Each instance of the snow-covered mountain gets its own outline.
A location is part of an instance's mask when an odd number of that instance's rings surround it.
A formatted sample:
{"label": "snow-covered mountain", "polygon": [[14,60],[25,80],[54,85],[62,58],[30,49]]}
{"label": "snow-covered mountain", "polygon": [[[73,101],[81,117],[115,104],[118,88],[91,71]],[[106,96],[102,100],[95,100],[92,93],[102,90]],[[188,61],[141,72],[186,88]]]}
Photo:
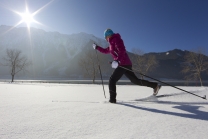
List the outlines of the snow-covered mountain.
{"label": "snow-covered mountain", "polygon": [[[144,55],[147,56],[154,55],[159,63],[158,67],[153,70],[153,71],[149,73],[149,75],[156,78],[169,79],[174,79],[183,80],[185,76],[182,72],[182,66],[183,66],[185,61],[184,56],[190,52],[191,51],[176,49],[165,52],[157,53],[148,53]],[[208,74],[204,72],[201,74],[203,80],[207,80],[208,78]],[[206,57],[208,61],[208,57],[206,55]]]}
{"label": "snow-covered mountain", "polygon": [[[67,69],[69,72],[69,68],[74,65],[70,65],[70,61],[72,61],[76,55],[82,52],[83,48],[87,47],[86,45],[90,42],[94,42],[103,46],[107,46],[107,42],[103,39],[98,38],[90,34],[84,33],[83,32],[76,34],[69,35],[61,34],[57,32],[47,32],[40,29],[30,28],[29,32],[28,29],[24,27],[18,28],[14,28],[7,26],[2,25],[0,28],[0,49],[1,57],[4,56],[6,49],[19,49],[31,60],[32,64],[31,68],[32,72],[29,74],[34,74],[35,77],[41,77],[47,75],[56,77],[61,76],[65,76]],[[4,72],[0,74],[6,74]]]}
{"label": "snow-covered mountain", "polygon": [[[39,29],[31,28],[29,32],[27,28],[22,27],[18,28],[14,28],[7,26],[2,25],[0,28],[0,63],[3,63],[3,59],[1,58],[5,56],[6,49],[18,49],[22,51],[24,55],[26,55],[32,64],[28,69],[28,72],[19,74],[15,77],[26,77],[30,79],[35,79],[39,78],[43,79],[50,78],[72,79],[76,79],[80,77],[84,77],[84,73],[82,68],[80,65],[80,58],[88,51],[93,51],[92,44],[94,42],[103,47],[107,47],[108,43],[104,39],[98,38],[93,35],[81,32],[82,33],[68,35],[55,32],[47,32],[43,30]],[[184,76],[181,72],[182,68],[180,64],[184,62],[184,55],[189,51],[184,51],[177,49],[166,52],[156,53],[148,53],[143,56],[154,55],[158,61],[159,65],[152,71],[147,74],[151,76],[159,79],[163,78],[168,79],[178,79],[180,80],[184,78]],[[112,70],[109,63],[112,59],[110,55],[103,55],[99,53],[97,54],[101,61],[103,59],[100,63],[102,69],[102,73],[104,78],[108,79],[112,72]],[[8,67],[0,66],[0,78],[10,78],[10,73]],[[128,53],[131,59],[133,59],[133,54],[129,52]],[[208,79],[207,75],[204,75],[203,78]]]}

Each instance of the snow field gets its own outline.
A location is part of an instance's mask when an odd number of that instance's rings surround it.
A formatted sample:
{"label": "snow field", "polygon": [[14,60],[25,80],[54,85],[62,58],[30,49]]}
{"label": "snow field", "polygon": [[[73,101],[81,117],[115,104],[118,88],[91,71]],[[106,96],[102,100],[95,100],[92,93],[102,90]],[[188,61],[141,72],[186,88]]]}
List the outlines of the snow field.
{"label": "snow field", "polygon": [[[157,139],[161,138],[170,139],[196,139],[194,138],[206,139],[208,135],[208,101],[183,92],[179,90],[169,87],[162,87],[158,95],[173,95],[168,97],[159,97],[157,98],[152,96],[152,89],[146,87],[127,85],[117,85],[117,96],[118,104],[113,104],[107,103],[109,95],[108,92],[108,86],[105,86],[105,88],[107,99],[104,98],[102,87],[101,85],[68,84],[16,84],[0,83],[0,138],[3,139],[61,139],[136,139]],[[201,96],[206,95],[208,91],[208,87],[181,87],[181,88]]]}

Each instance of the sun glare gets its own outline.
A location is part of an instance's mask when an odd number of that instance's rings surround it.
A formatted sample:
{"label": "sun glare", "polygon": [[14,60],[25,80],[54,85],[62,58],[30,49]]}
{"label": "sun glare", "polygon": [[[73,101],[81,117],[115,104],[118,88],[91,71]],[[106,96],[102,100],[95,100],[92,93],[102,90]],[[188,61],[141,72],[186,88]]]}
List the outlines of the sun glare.
{"label": "sun glare", "polygon": [[29,28],[31,23],[36,22],[34,18],[33,17],[34,15],[29,12],[27,8],[26,7],[26,12],[24,13],[19,13],[19,14],[22,18],[23,19],[19,22],[24,23],[22,22],[26,23],[28,28]]}
{"label": "sun glare", "polygon": [[22,21],[28,24],[33,22],[34,21],[33,16],[33,15],[28,12],[27,12],[25,13],[24,13],[20,16],[22,16]]}
{"label": "sun glare", "polygon": [[25,12],[20,12],[13,9],[7,8],[19,16],[21,17],[19,18],[21,18],[19,22],[12,27],[7,31],[5,33],[9,32],[11,30],[21,24],[26,24],[28,29],[29,35],[30,33],[30,29],[31,25],[35,23],[36,24],[38,24],[44,26],[43,24],[35,20],[34,17],[36,15],[39,13],[54,1],[56,0],[50,0],[49,2],[34,12],[30,13],[29,9],[27,5],[27,1],[25,4]]}

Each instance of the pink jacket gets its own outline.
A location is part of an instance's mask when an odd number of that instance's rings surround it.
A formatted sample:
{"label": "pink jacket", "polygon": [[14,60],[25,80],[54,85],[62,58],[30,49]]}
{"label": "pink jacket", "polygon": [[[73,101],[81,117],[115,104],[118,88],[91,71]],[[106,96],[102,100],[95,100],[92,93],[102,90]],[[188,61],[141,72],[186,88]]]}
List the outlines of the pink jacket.
{"label": "pink jacket", "polygon": [[119,61],[119,65],[132,65],[132,63],[128,56],[128,53],[127,55],[126,50],[122,39],[121,38],[120,34],[113,34],[112,37],[109,38],[109,45],[110,43],[109,47],[105,48],[103,48],[99,46],[97,46],[97,51],[98,49],[101,53],[108,54],[110,53],[112,55],[113,59]]}

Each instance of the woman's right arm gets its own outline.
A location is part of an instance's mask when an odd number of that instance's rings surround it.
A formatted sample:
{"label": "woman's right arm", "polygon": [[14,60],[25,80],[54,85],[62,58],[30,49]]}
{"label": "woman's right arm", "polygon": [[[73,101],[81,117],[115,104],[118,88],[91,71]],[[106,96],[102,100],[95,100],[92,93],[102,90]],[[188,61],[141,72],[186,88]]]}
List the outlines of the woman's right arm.
{"label": "woman's right arm", "polygon": [[96,49],[102,53],[107,54],[109,54],[110,53],[109,48],[110,47],[104,48],[103,48],[99,46],[97,46]]}

